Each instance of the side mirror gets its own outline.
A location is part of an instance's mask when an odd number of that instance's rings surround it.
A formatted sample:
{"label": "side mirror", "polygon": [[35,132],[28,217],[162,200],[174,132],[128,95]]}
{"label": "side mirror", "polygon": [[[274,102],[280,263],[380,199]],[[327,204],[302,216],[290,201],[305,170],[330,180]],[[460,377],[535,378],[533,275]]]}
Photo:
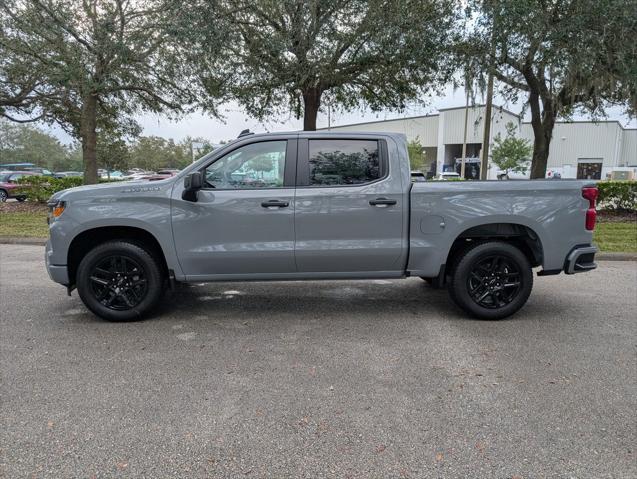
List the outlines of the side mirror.
{"label": "side mirror", "polygon": [[184,189],[182,193],[182,199],[187,201],[196,202],[197,200],[197,193],[203,186],[203,176],[201,172],[197,171],[189,174],[184,178]]}

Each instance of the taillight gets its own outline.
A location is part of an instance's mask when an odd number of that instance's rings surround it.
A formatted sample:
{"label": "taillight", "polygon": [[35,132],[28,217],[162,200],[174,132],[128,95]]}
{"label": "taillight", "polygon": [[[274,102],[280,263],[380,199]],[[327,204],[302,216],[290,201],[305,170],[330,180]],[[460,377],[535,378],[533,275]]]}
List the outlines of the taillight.
{"label": "taillight", "polygon": [[598,191],[597,187],[584,187],[582,190],[582,197],[589,201],[589,207],[586,212],[586,217],[585,224],[586,230],[592,231],[594,229],[596,221],[596,200],[598,196]]}

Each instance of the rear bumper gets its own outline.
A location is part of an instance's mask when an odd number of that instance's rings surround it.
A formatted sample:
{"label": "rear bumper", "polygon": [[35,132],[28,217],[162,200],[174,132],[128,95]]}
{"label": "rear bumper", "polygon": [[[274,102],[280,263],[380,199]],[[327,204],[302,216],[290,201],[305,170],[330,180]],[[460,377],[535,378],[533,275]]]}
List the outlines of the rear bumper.
{"label": "rear bumper", "polygon": [[564,272],[567,274],[572,274],[590,271],[597,268],[597,264],[593,261],[598,250],[596,246],[583,246],[581,247],[577,247],[570,252],[566,259],[564,267]]}
{"label": "rear bumper", "polygon": [[52,265],[50,259],[52,254],[52,250],[50,240],[46,242],[45,253],[45,262],[47,271],[49,276],[53,281],[64,285],[68,285],[69,281],[68,270],[66,265]]}

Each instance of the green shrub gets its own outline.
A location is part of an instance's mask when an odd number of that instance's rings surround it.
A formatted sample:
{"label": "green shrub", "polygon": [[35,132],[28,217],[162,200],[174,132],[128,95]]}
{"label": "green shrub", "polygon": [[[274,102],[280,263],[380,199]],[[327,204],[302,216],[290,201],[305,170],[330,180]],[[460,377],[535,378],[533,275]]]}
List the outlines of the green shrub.
{"label": "green shrub", "polygon": [[637,211],[637,181],[601,181],[597,183],[599,192],[598,202],[600,209],[623,211]]}
{"label": "green shrub", "polygon": [[83,181],[82,177],[76,177],[56,178],[44,176],[29,176],[21,177],[18,181],[20,185],[19,192],[24,194],[32,201],[44,203],[55,193],[62,190],[82,185]]}

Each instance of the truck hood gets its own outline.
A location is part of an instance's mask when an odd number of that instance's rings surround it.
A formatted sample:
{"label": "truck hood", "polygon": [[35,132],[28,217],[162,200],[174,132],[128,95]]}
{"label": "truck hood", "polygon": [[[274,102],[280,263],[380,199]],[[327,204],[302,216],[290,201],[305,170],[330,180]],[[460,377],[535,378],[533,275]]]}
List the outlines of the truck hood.
{"label": "truck hood", "polygon": [[146,191],[156,191],[162,189],[171,184],[175,180],[175,176],[167,179],[155,181],[141,180],[134,180],[104,183],[93,185],[85,185],[71,188],[57,192],[51,197],[51,200],[67,200],[79,198],[103,197],[117,195],[117,196],[128,193],[142,193]]}

